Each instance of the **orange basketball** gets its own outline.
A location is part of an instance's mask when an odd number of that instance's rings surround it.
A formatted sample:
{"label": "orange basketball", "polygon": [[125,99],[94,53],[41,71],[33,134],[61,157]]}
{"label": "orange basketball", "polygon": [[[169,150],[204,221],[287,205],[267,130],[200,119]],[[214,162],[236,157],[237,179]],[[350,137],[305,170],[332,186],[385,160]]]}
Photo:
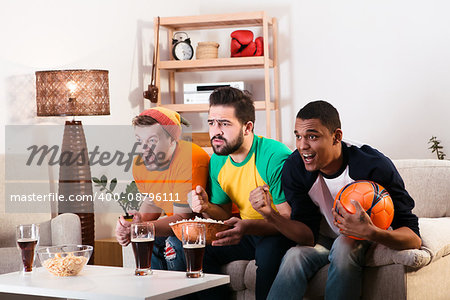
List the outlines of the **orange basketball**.
{"label": "orange basketball", "polygon": [[[348,184],[341,189],[336,196],[333,208],[336,206],[336,201],[339,200],[341,204],[346,210],[348,212],[353,214],[356,212],[354,205],[349,201],[354,200],[358,201],[366,212],[370,217],[374,225],[382,229],[387,229],[391,225],[394,215],[394,206],[391,197],[385,188],[374,182],[366,180],[359,180]],[[357,239],[359,238],[351,237]]]}

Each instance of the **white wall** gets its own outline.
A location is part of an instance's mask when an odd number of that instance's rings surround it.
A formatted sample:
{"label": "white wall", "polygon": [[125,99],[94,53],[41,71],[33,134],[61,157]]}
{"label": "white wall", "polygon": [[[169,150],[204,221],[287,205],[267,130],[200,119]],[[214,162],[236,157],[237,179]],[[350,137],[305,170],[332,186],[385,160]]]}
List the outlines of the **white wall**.
{"label": "white wall", "polygon": [[[165,16],[176,15],[198,15],[198,0],[190,1],[187,7],[185,1],[173,0],[169,2],[141,0],[80,0],[76,1],[60,0],[19,0],[0,2],[0,94],[0,154],[5,152],[4,126],[16,124],[64,124],[64,118],[36,118],[34,72],[40,70],[65,69],[109,69],[111,116],[105,116],[76,118],[82,120],[84,125],[103,125],[130,124],[132,117],[144,109],[144,102],[141,96],[144,85],[148,84],[148,72],[143,67],[151,62],[152,52],[149,50],[153,43],[153,17],[159,15]],[[118,214],[96,214],[96,238],[111,237]],[[45,169],[43,179],[49,176]],[[92,171],[93,177],[98,174]]]}
{"label": "white wall", "polygon": [[340,112],[345,136],[371,144],[392,158],[428,158],[434,157],[428,150],[427,140],[434,134],[441,139],[446,150],[450,155],[450,131],[448,114],[450,110],[450,20],[447,13],[450,8],[448,1],[301,1],[294,4],[292,11],[293,42],[291,46],[291,64],[295,70],[292,77],[293,101],[293,110],[288,109],[289,103],[284,107],[283,116],[293,116],[305,102],[315,99],[325,99],[333,103]]}
{"label": "white wall", "polygon": [[[428,149],[427,141],[433,135],[439,137],[450,159],[450,128],[447,115],[450,111],[450,20],[448,16],[450,5],[447,1],[314,1],[296,0],[207,1],[203,0],[189,1],[173,0],[169,2],[139,0],[121,1],[81,0],[77,1],[57,0],[19,0],[0,2],[0,125],[10,124],[63,123],[61,119],[35,118],[34,72],[39,70],[79,68],[97,68],[110,70],[111,116],[81,118],[84,124],[129,124],[131,118],[146,106],[141,95],[149,80],[148,70],[143,67],[150,65],[153,36],[153,16],[168,16],[205,14],[264,10],[270,15],[278,18],[281,91],[282,141],[293,149],[293,123],[297,111],[310,100],[323,99],[332,103],[340,111],[345,137],[369,143],[392,158],[434,158]],[[96,223],[102,225],[97,231],[98,238],[111,235],[115,216],[108,221],[103,218]],[[188,75],[199,80],[218,79],[230,80],[234,74],[216,75]],[[264,114],[257,114],[257,133],[264,134]],[[194,120],[195,130],[205,130],[204,122]],[[0,130],[0,152],[4,152],[4,130]],[[227,43],[221,44],[221,53],[226,55]],[[251,79],[255,73],[248,72],[241,76]]]}
{"label": "white wall", "polygon": [[[235,7],[244,10],[264,10],[270,15],[277,17],[279,25],[279,45],[282,118],[283,122],[282,141],[294,148],[293,125],[295,116],[299,109],[312,100],[323,99],[332,103],[340,112],[345,138],[369,143],[392,158],[436,158],[428,149],[428,140],[433,135],[439,137],[450,159],[450,127],[447,115],[450,111],[450,35],[450,20],[447,15],[450,5],[447,1],[408,1],[404,0],[390,1],[270,1],[246,2],[231,0],[224,5],[211,8],[208,1],[202,1],[200,13],[219,13]],[[263,126],[260,121],[264,116],[260,114],[257,118],[257,125]]]}

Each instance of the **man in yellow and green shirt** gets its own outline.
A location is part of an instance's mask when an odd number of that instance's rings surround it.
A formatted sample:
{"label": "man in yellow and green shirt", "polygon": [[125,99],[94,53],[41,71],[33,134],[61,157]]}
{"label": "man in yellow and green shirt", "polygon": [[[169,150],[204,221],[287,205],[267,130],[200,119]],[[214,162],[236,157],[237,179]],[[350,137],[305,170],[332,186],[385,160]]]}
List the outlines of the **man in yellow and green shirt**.
{"label": "man in yellow and green shirt", "polygon": [[[293,243],[283,236],[256,211],[264,202],[265,197],[270,197],[273,208],[288,219],[291,211],[281,187],[281,173],[285,160],[292,152],[288,147],[277,141],[254,135],[255,111],[253,101],[248,93],[234,88],[226,87],[215,90],[211,95],[208,121],[210,138],[214,153],[210,159],[209,196],[202,187],[198,186],[192,193],[192,210],[214,219],[223,220],[233,228],[217,234],[218,240],[214,241],[211,247],[207,247],[204,262],[204,272],[219,273],[222,265],[237,260],[256,260],[257,269],[256,276],[256,299],[265,299],[279,268],[282,257]],[[222,287],[210,291],[214,297],[227,298],[227,294]],[[232,203],[238,207],[240,218],[232,217]]]}

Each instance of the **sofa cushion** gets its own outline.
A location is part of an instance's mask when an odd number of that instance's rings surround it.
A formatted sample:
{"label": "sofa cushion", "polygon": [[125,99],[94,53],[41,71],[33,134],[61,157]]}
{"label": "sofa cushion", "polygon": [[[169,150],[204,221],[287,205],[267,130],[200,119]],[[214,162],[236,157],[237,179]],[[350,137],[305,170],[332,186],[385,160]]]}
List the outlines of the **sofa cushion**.
{"label": "sofa cushion", "polygon": [[419,218],[419,227],[421,232],[423,247],[425,247],[430,251],[432,262],[446,255],[450,254],[450,216],[445,218]]}
{"label": "sofa cushion", "polygon": [[415,201],[415,207],[412,211],[419,217],[450,217],[450,161],[446,160],[420,159],[408,159],[406,160],[395,160],[393,161],[404,181],[406,189]]}
{"label": "sofa cushion", "polygon": [[[20,251],[17,247],[5,247],[0,249],[0,257],[7,259],[0,259],[0,274],[19,271],[23,268],[22,261]],[[33,264],[33,268],[42,266],[37,254],[35,254],[34,262]],[[41,245],[37,247],[42,247]]]}
{"label": "sofa cushion", "polygon": [[21,267],[21,259],[19,249],[16,247],[2,247],[4,248],[0,248],[0,274],[12,272],[19,271]]}

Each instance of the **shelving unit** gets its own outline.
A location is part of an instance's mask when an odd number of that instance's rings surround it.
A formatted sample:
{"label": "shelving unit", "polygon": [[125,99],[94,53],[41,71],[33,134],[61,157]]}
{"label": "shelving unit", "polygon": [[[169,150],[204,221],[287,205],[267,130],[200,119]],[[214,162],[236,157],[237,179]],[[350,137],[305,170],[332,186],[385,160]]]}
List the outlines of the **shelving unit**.
{"label": "shelving unit", "polygon": [[[209,107],[208,104],[177,104],[175,100],[175,73],[180,72],[218,71],[225,70],[264,69],[264,100],[255,100],[255,106],[256,110],[264,110],[266,113],[266,136],[271,138],[271,112],[275,111],[275,118],[276,138],[280,139],[281,135],[281,131],[279,111],[279,75],[277,53],[277,25],[276,18],[270,18],[263,12],[250,12],[246,13],[240,13],[213,15],[185,16],[181,17],[164,17],[160,18],[160,29],[166,29],[168,36],[170,58],[166,61],[160,61],[159,50],[157,58],[156,81],[157,86],[160,86],[160,71],[168,71],[168,82],[170,98],[170,103],[161,103],[161,92],[159,95],[157,105],[166,107],[179,112],[207,112]],[[263,31],[264,45],[264,56],[252,57],[241,57],[208,59],[181,61],[174,60],[171,54],[172,50],[171,39],[174,32],[179,31],[214,29],[256,27],[254,26],[262,27]],[[155,25],[155,43],[156,47],[160,47],[156,40],[158,27]],[[270,81],[270,69],[273,69],[273,85]],[[272,50],[273,57],[269,57],[269,43]],[[273,88],[274,99],[270,97]],[[268,39],[270,31],[272,39]],[[154,24],[158,24],[156,17]]]}

